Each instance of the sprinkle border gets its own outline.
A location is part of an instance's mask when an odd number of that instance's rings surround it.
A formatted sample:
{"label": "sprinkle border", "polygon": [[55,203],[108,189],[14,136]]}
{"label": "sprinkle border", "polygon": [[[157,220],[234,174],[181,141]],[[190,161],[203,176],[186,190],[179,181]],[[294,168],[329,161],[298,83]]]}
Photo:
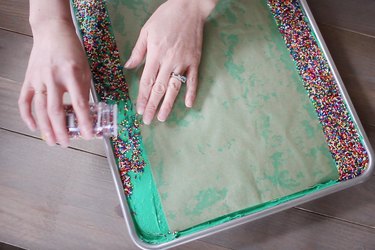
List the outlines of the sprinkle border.
{"label": "sprinkle border", "polygon": [[105,1],[100,1],[72,0],[73,10],[81,32],[82,42],[88,58],[90,67],[92,74],[95,90],[99,100],[105,102],[118,104],[119,115],[118,119],[121,130],[116,137],[111,138],[116,161],[126,196],[131,196],[133,189],[130,173],[141,174],[144,170],[146,163],[142,150],[140,146],[141,142],[140,125],[139,119],[133,109],[129,96],[128,85],[125,80],[119,54],[111,27],[110,19],[107,11]]}
{"label": "sprinkle border", "polygon": [[327,61],[313,34],[306,16],[302,9],[299,1],[295,0],[269,0],[268,5],[273,15],[279,30],[284,40],[292,58],[295,63],[311,101],[315,108],[317,115],[322,126],[326,141],[332,156],[336,162],[339,174],[339,181],[348,180],[360,175],[367,169],[369,162],[368,154],[362,143],[361,138],[351,116],[343,99],[337,84]]}

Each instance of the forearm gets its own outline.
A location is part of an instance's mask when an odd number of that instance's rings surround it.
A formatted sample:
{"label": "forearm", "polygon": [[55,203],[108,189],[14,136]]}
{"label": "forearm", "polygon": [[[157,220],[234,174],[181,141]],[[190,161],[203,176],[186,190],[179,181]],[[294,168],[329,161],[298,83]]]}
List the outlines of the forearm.
{"label": "forearm", "polygon": [[32,30],[34,35],[38,33],[42,30],[47,26],[64,24],[63,25],[73,28],[73,24],[71,16],[69,0],[30,0],[30,12],[29,19]]}
{"label": "forearm", "polygon": [[185,10],[189,9],[192,5],[196,6],[197,9],[194,10],[199,10],[202,15],[202,18],[205,19],[208,17],[215,7],[219,1],[220,0],[168,0],[170,1],[174,1],[179,2],[180,8],[184,9]]}

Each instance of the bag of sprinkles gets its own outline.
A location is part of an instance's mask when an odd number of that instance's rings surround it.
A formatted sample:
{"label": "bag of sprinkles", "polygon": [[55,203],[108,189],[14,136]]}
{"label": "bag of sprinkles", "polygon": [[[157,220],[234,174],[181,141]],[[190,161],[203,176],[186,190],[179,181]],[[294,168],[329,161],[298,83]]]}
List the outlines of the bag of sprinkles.
{"label": "bag of sprinkles", "polygon": [[[112,136],[116,137],[118,128],[117,123],[117,104],[109,104],[102,102],[94,104],[90,104],[90,114],[92,121],[92,126],[93,130],[94,138],[101,138],[104,136],[112,137]],[[78,120],[74,111],[72,105],[65,105],[64,108],[66,116],[66,125],[69,137],[72,138],[79,138],[81,135],[80,130],[78,126]]]}

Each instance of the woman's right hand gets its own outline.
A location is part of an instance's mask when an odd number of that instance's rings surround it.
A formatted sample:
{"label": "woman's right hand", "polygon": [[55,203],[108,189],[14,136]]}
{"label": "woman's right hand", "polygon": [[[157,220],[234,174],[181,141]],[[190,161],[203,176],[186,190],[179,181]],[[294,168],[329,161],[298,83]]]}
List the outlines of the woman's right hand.
{"label": "woman's right hand", "polygon": [[[22,118],[31,130],[40,129],[43,138],[50,145],[54,145],[57,143],[64,147],[68,146],[69,140],[66,128],[65,114],[63,106],[63,96],[65,92],[69,93],[73,107],[77,116],[80,129],[83,137],[86,139],[92,138],[92,126],[89,114],[89,98],[90,82],[91,76],[86,56],[79,40],[77,36],[72,22],[70,21],[55,19],[38,25],[37,29],[33,29],[34,42],[25,78],[19,99],[19,109]],[[32,112],[32,104],[33,102],[35,117]]]}

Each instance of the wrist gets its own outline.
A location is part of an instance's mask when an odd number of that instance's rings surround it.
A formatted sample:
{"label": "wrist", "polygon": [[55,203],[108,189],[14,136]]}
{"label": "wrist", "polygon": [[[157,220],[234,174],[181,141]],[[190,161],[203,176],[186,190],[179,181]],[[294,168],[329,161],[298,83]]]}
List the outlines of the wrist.
{"label": "wrist", "polygon": [[73,24],[71,14],[69,1],[65,0],[30,0],[30,12],[29,21],[34,35],[40,33],[44,33],[44,29],[51,31],[50,27],[56,28],[60,27],[73,28]]}
{"label": "wrist", "polygon": [[203,21],[205,21],[212,11],[213,11],[219,0],[169,0],[169,2],[174,2],[179,5],[181,9],[186,10],[198,11],[201,15]]}
{"label": "wrist", "polygon": [[198,1],[201,5],[201,9],[205,19],[206,18],[207,18],[214,9],[216,6],[219,0],[195,0]]}
{"label": "wrist", "polygon": [[75,32],[75,28],[73,23],[71,19],[63,18],[50,18],[46,19],[35,19],[31,20],[30,18],[30,23],[32,31],[34,38],[41,36],[46,33],[53,34],[53,32],[58,32],[61,34]]}

